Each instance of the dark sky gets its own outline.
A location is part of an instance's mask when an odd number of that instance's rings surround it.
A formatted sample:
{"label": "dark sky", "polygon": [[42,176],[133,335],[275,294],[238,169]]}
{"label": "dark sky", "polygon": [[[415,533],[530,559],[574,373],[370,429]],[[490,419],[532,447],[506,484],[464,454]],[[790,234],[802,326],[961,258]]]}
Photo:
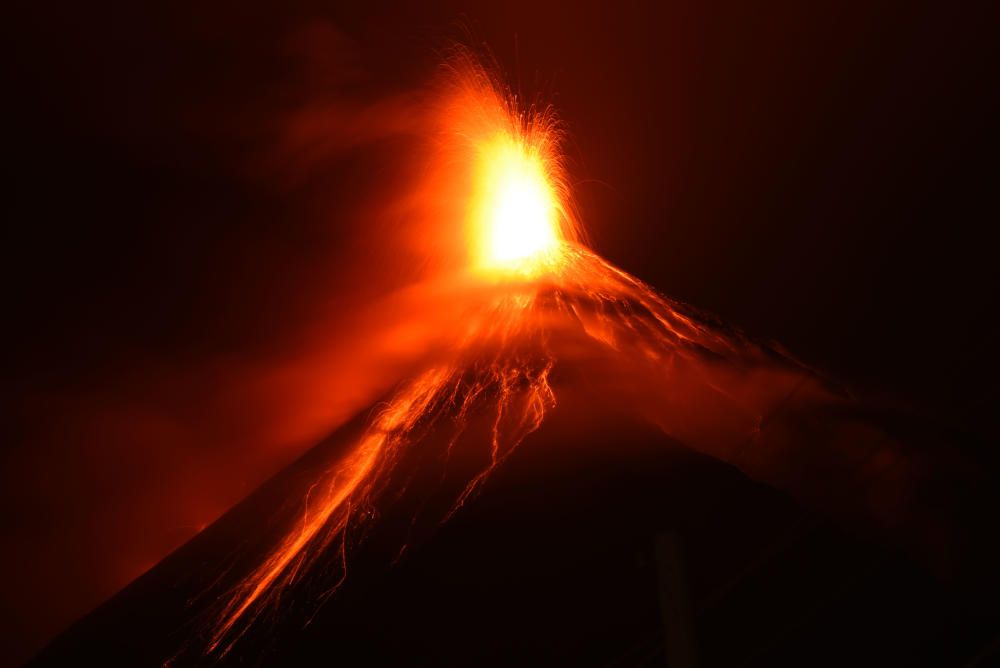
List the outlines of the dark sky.
{"label": "dark sky", "polygon": [[[412,271],[387,228],[366,214],[386,193],[406,186],[414,146],[394,124],[408,100],[430,80],[443,50],[452,40],[490,49],[520,95],[553,103],[568,129],[568,163],[583,223],[597,252],[656,287],[787,349],[854,390],[985,442],[996,437],[996,247],[990,242],[997,219],[995,34],[984,4],[889,2],[650,3],[579,6],[537,1],[492,3],[381,3],[375,8],[315,2],[36,5],[19,8],[4,24],[6,192],[4,199],[5,425],[2,477],[3,603],[0,653],[17,661],[188,538],[308,446],[355,406],[356,397],[329,380],[358,327],[358,306],[403,282]],[[325,146],[289,145],[288,134],[315,110],[325,111]],[[984,465],[994,456],[969,446]]]}

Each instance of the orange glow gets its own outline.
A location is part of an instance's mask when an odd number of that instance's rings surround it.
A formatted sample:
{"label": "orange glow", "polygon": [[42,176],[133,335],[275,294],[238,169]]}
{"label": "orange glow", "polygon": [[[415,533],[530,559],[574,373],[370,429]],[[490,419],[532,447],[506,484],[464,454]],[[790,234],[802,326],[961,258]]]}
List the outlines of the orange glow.
{"label": "orange glow", "polygon": [[[430,169],[438,171],[438,180],[428,184],[428,198],[442,200],[456,207],[446,211],[443,236],[459,240],[460,248],[455,249],[460,265],[481,278],[493,280],[534,278],[561,266],[567,246],[578,242],[579,236],[573,215],[560,152],[562,131],[550,108],[526,107],[466,51],[452,59],[437,116],[440,154]],[[461,226],[457,235],[451,233],[456,223]]]}
{"label": "orange glow", "polygon": [[477,145],[478,167],[470,213],[470,222],[476,242],[474,253],[478,268],[488,270],[516,270],[531,273],[551,259],[561,242],[558,223],[559,207],[542,158],[535,149],[507,133],[500,133]]}

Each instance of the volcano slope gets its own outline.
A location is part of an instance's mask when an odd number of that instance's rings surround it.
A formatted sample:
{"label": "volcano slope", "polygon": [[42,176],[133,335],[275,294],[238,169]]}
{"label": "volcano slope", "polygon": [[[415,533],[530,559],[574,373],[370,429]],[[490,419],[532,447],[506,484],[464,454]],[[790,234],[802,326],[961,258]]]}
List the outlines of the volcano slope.
{"label": "volcano slope", "polygon": [[581,249],[567,249],[569,260],[552,278],[433,300],[449,309],[437,340],[417,372],[152,570],[59,637],[34,661],[38,666],[90,660],[138,665],[211,663],[296,664],[320,660],[370,664],[467,665],[537,664],[645,665],[697,654],[704,665],[840,665],[844,664],[936,665],[969,659],[981,650],[995,621],[988,611],[991,553],[983,547],[984,492],[942,448],[942,439],[877,415],[829,386],[804,367],[655,292]]}

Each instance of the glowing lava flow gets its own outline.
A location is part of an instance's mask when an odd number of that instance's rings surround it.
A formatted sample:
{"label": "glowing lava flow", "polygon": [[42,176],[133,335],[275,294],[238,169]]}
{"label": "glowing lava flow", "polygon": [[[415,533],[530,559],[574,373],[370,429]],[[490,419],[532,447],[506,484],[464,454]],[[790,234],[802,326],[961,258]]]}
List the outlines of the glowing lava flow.
{"label": "glowing lava flow", "polygon": [[452,512],[466,502],[488,475],[540,424],[557,399],[549,378],[557,362],[556,346],[562,333],[570,330],[595,347],[668,373],[671,367],[694,355],[728,356],[748,347],[741,339],[716,332],[636,279],[606,263],[579,243],[560,166],[557,129],[549,115],[522,113],[482,69],[465,64],[447,108],[445,133],[467,173],[464,231],[467,254],[466,273],[481,287],[456,306],[462,327],[442,334],[446,353],[423,372],[402,383],[350,452],[311,487],[303,516],[259,566],[246,576],[225,601],[208,644],[208,653],[225,655],[248,626],[323,556],[338,554],[344,566],[347,532],[372,517],[371,506],[403,449],[415,445],[426,430],[446,416],[456,434],[473,411],[493,414],[487,467],[474,476],[455,500]]}

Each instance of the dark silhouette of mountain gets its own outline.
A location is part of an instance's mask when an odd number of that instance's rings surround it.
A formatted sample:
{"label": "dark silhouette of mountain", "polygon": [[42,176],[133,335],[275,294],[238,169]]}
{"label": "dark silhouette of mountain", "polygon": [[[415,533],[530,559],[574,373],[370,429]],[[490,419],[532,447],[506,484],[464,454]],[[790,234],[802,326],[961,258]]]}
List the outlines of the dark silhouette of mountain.
{"label": "dark silhouette of mountain", "polygon": [[[472,499],[445,523],[440,522],[449,479],[438,466],[418,468],[379,504],[380,519],[348,549],[346,578],[334,595],[325,595],[340,578],[335,554],[326,555],[329,571],[310,574],[282,595],[280,604],[253,623],[221,662],[242,665],[580,665],[625,666],[667,665],[733,666],[872,665],[912,666],[975,665],[977,654],[985,657],[998,620],[985,592],[960,580],[941,580],[899,547],[892,536],[834,521],[797,503],[790,495],[750,480],[734,467],[683,448],[618,404],[591,392],[561,390],[559,405]],[[202,653],[223,596],[299,512],[293,500],[363,427],[370,413],[364,412],[166,559],[58,637],[31,665],[189,665],[219,661]],[[474,418],[455,449],[483,436],[487,418]],[[458,453],[449,466],[459,472],[470,463]]]}

